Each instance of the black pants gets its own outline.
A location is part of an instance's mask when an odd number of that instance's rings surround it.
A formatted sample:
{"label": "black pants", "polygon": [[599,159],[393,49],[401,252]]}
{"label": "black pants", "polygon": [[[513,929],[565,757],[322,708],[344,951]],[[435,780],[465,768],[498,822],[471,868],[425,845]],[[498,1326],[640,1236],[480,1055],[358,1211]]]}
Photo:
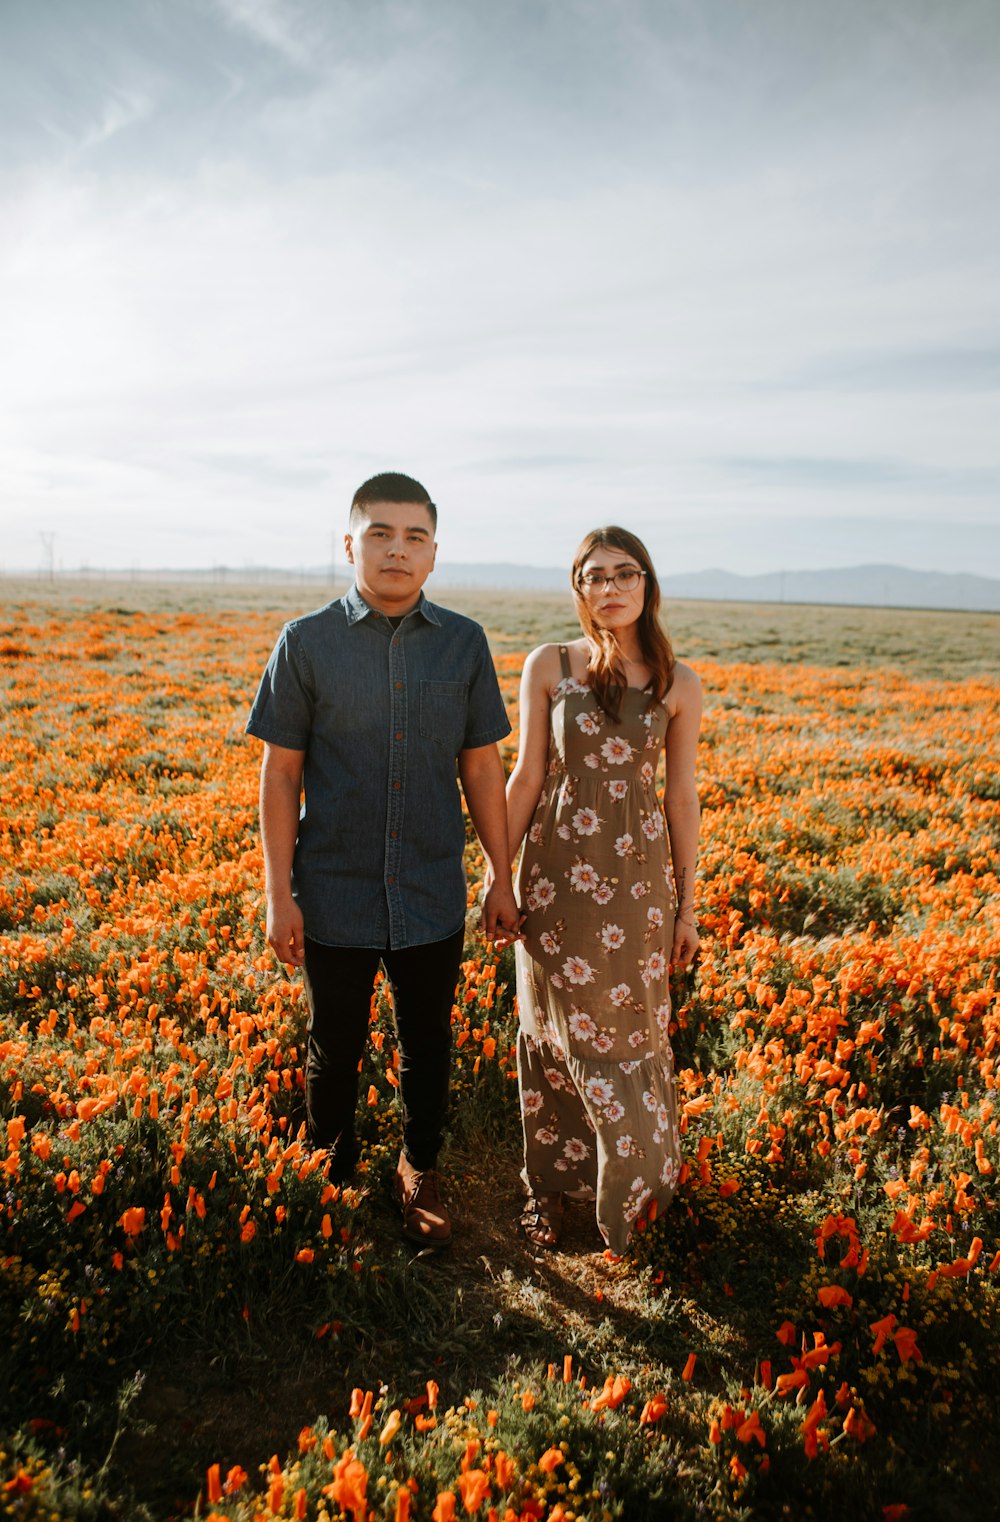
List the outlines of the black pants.
{"label": "black pants", "polygon": [[310,1015],[306,1071],[307,1126],[312,1145],[329,1148],[335,1157],[331,1178],[348,1178],[358,1157],[355,1130],[359,1069],[369,1029],[370,1006],[376,972],[381,962],[392,988],[400,1062],[399,1074],[403,1113],[403,1144],[408,1161],[421,1172],[435,1168],[447,1109],[451,1050],[451,1014],[464,942],[463,929],[445,940],[404,949],[344,948],[305,940],[305,986]]}

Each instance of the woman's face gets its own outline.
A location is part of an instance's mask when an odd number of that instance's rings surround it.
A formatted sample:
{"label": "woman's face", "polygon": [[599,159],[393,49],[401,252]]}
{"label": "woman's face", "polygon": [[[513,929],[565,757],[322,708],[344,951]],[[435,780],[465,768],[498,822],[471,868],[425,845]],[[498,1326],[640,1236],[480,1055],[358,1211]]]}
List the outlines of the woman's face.
{"label": "woman's face", "polygon": [[612,630],[626,628],[638,620],[644,607],[646,578],[638,561],[625,551],[598,545],[584,563],[579,574],[579,591],[597,625]]}

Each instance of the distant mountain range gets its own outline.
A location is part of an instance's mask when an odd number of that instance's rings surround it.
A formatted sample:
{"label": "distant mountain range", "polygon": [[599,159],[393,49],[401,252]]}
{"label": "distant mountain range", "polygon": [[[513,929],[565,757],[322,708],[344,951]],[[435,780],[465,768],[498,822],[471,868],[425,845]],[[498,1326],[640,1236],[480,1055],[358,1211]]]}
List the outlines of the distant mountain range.
{"label": "distant mountain range", "polygon": [[[1000,579],[975,575],[918,571],[891,564],[870,564],[826,570],[792,570],[746,576],[719,569],[665,576],[660,582],[666,599],[845,605],[1000,613]],[[321,588],[328,595],[339,596],[348,582],[348,565],[325,565],[294,570],[263,566],[230,567],[221,565],[199,569],[133,569],[127,572],[95,568],[59,572],[59,579],[160,582],[265,583],[292,583]],[[429,590],[433,599],[438,589],[457,588],[561,592],[568,594],[568,569],[504,563],[437,562]]]}
{"label": "distant mountain range", "polygon": [[[661,584],[666,599],[853,605],[969,611],[1000,612],[1000,579],[964,574],[916,571],[890,564],[873,564],[818,571],[799,570],[746,575],[715,569],[663,577]],[[434,585],[506,589],[567,590],[567,571],[557,568],[506,564],[438,563],[434,573]]]}

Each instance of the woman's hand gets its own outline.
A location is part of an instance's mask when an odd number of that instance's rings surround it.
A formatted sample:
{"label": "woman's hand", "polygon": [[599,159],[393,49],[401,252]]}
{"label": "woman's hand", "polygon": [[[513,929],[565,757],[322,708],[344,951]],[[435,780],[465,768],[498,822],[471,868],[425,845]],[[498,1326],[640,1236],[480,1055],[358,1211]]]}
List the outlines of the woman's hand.
{"label": "woman's hand", "polygon": [[525,918],[523,913],[518,912],[517,921],[513,928],[508,929],[498,918],[495,932],[492,938],[492,942],[496,950],[503,950],[511,944],[523,942],[524,938],[522,931]]}
{"label": "woman's hand", "polygon": [[690,969],[699,947],[699,934],[692,914],[688,912],[685,916],[675,919],[674,934],[671,961],[671,971]]}
{"label": "woman's hand", "polygon": [[505,887],[497,882],[493,869],[487,866],[486,875],[482,881],[482,912],[479,918],[479,935],[484,936],[500,951],[517,941],[525,941],[520,931],[525,920],[511,891],[509,879]]}

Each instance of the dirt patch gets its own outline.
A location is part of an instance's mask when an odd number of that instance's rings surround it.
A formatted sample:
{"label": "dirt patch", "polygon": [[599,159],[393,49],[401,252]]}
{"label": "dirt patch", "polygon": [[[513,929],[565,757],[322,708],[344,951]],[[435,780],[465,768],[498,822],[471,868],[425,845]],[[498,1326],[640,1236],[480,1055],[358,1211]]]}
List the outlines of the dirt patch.
{"label": "dirt patch", "polygon": [[220,1353],[183,1348],[151,1365],[115,1455],[115,1472],[154,1517],[166,1519],[190,1509],[210,1464],[241,1465],[253,1480],[271,1455],[294,1451],[299,1431],[322,1414],[338,1425],[345,1420],[352,1386],[377,1389],[384,1382],[403,1395],[418,1394],[427,1378],[434,1378],[450,1399],[487,1384],[520,1358],[530,1365],[560,1361],[568,1351],[585,1360],[600,1326],[599,1344],[634,1341],[640,1309],[634,1276],[626,1277],[606,1258],[591,1204],[570,1204],[560,1251],[546,1252],[529,1245],[518,1224],[523,1197],[518,1160],[498,1150],[453,1151],[443,1160],[456,1230],[452,1246],[442,1253],[414,1252],[401,1238],[398,1213],[385,1186],[375,1185],[365,1205],[371,1238],[388,1274],[407,1276],[413,1337],[407,1345],[396,1326],[373,1326],[337,1341],[316,1338],[300,1325],[250,1329],[245,1340]]}

